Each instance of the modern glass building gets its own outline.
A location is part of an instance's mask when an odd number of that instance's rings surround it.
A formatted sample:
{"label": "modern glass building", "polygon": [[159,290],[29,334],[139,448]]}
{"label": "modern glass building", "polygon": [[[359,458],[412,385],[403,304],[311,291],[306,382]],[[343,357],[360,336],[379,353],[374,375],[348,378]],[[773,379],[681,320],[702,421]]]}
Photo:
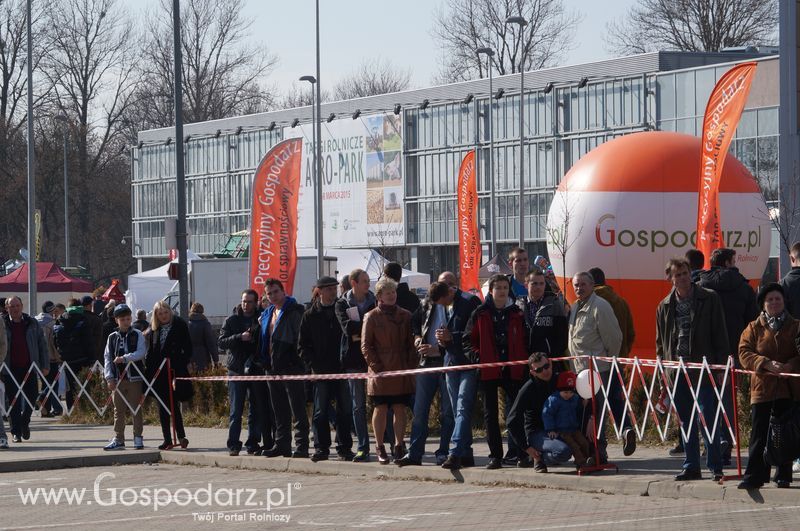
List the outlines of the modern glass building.
{"label": "modern glass building", "polygon": [[[524,216],[526,248],[533,254],[544,254],[547,211],[556,186],[573,164],[591,149],[621,134],[658,129],[699,135],[706,101],[716,81],[734,62],[755,59],[760,65],[731,151],[763,182],[777,184],[778,158],[778,57],[766,54],[657,52],[580,65],[562,67],[524,73],[524,202],[519,205],[519,76],[495,77],[491,95],[487,79],[326,104],[322,104],[323,146],[335,150],[336,142],[353,137],[361,121],[368,146],[365,150],[366,203],[384,206],[384,214],[377,222],[364,212],[367,223],[394,223],[402,236],[389,241],[350,237],[342,247],[374,247],[420,272],[457,269],[456,178],[460,161],[469,149],[479,148],[479,215],[485,259],[488,255],[492,229],[501,253],[518,243],[520,215]],[[248,228],[253,173],[269,148],[283,139],[302,135],[310,140],[311,107],[304,107],[187,125],[185,131],[188,220],[191,250],[206,256],[223,246],[230,234]],[[132,155],[133,253],[145,269],[166,259],[163,218],[175,215],[174,129],[142,131]],[[399,118],[400,145],[389,149],[388,125],[397,123]],[[329,222],[328,217],[339,213],[323,201],[326,230],[339,228],[339,221]],[[489,219],[490,179],[494,179],[495,219]],[[301,212],[300,227],[314,223],[310,211]],[[489,142],[494,145],[494,172],[490,172]],[[370,123],[382,116],[383,135]],[[339,153],[339,169],[357,168],[343,163]],[[389,208],[403,209],[389,218]]]}

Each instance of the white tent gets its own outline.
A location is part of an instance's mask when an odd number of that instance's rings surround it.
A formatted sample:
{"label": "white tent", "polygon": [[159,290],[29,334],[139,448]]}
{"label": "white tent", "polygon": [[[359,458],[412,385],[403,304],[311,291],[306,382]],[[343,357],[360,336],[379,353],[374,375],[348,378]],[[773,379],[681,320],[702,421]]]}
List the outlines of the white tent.
{"label": "white tent", "polygon": [[[337,260],[337,269],[340,277],[358,268],[363,269],[369,274],[373,290],[377,281],[381,277],[384,265],[389,261],[378,252],[371,249],[329,249],[325,251],[326,256],[335,256]],[[427,291],[430,285],[430,275],[403,269],[401,282],[406,282],[412,291],[420,290]]]}
{"label": "white tent", "polygon": [[[129,275],[128,280],[128,289],[125,293],[126,302],[134,311],[141,309],[150,312],[156,302],[165,298],[173,289],[177,290],[177,281],[169,279],[168,272],[170,263],[178,263],[176,259],[157,268],[140,273]],[[187,252],[189,268],[191,270],[191,261],[202,259],[190,250]]]}

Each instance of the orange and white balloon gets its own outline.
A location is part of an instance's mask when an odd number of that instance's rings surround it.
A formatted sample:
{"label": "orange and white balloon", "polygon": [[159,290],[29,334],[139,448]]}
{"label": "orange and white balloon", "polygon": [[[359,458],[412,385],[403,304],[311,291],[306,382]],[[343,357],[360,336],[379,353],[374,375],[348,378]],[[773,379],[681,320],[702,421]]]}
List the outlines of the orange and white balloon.
{"label": "orange and white balloon", "polygon": [[[633,354],[653,358],[655,342],[655,315],[657,304],[672,289],[664,274],[665,261],[674,256],[682,256],[695,245],[701,147],[699,138],[671,132],[643,132],[620,137],[603,144],[582,157],[566,175],[554,196],[548,216],[547,243],[552,265],[560,284],[566,282],[568,300],[575,300],[569,280],[575,273],[599,266],[605,273],[608,285],[627,300],[633,313],[636,336]],[[741,162],[729,153],[725,162],[720,190],[721,220],[725,246],[737,251],[736,266],[751,283],[758,283],[766,266],[770,250],[771,226],[763,197],[754,178]]]}

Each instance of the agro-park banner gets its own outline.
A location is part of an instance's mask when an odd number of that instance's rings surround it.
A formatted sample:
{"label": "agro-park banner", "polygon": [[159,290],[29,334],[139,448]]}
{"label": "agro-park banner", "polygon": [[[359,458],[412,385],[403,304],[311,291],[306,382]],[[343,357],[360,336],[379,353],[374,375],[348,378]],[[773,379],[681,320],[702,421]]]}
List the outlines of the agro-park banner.
{"label": "agro-park banner", "polygon": [[[402,174],[402,159],[401,118],[392,114],[351,118],[321,124],[322,150],[324,244],[326,248],[365,247],[378,247],[404,243],[404,182]],[[301,248],[315,248],[314,221],[314,168],[312,123],[285,129],[285,138],[302,137],[303,143],[302,172],[299,205],[299,224],[297,245]]]}

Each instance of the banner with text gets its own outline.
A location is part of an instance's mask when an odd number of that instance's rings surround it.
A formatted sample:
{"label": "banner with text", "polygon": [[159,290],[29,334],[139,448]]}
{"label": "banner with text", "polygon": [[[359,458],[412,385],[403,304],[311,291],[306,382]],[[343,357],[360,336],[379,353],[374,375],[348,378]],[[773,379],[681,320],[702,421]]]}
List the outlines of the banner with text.
{"label": "banner with text", "polygon": [[[402,172],[402,127],[401,118],[392,114],[381,114],[349,119],[335,120],[321,125],[323,190],[323,230],[324,244],[326,248],[367,247],[382,247],[388,245],[402,245],[404,241],[404,182]],[[295,135],[303,140],[302,174],[298,212],[301,222],[298,232],[298,247],[315,248],[314,218],[315,200],[313,130],[312,124],[285,129],[285,135]]]}
{"label": "banner with text", "polygon": [[281,281],[287,294],[292,294],[297,260],[296,244],[298,228],[298,201],[301,175],[302,139],[288,139],[274,146],[262,160],[256,171],[253,187],[250,240],[250,286],[262,296],[267,278],[276,278]]}
{"label": "banner with text", "polygon": [[720,215],[719,198],[720,183],[724,162],[749,93],[752,80],[756,70],[756,63],[750,62],[734,66],[720,78],[709,98],[704,116],[701,140],[702,146],[697,224],[697,247],[705,256],[705,270],[710,268],[710,255],[713,250],[724,246]]}
{"label": "banner with text", "polygon": [[479,272],[481,265],[481,248],[477,222],[478,206],[478,201],[475,170],[475,151],[471,150],[466,154],[461,163],[458,175],[457,190],[458,226],[459,242],[460,287],[464,291],[480,294]]}

